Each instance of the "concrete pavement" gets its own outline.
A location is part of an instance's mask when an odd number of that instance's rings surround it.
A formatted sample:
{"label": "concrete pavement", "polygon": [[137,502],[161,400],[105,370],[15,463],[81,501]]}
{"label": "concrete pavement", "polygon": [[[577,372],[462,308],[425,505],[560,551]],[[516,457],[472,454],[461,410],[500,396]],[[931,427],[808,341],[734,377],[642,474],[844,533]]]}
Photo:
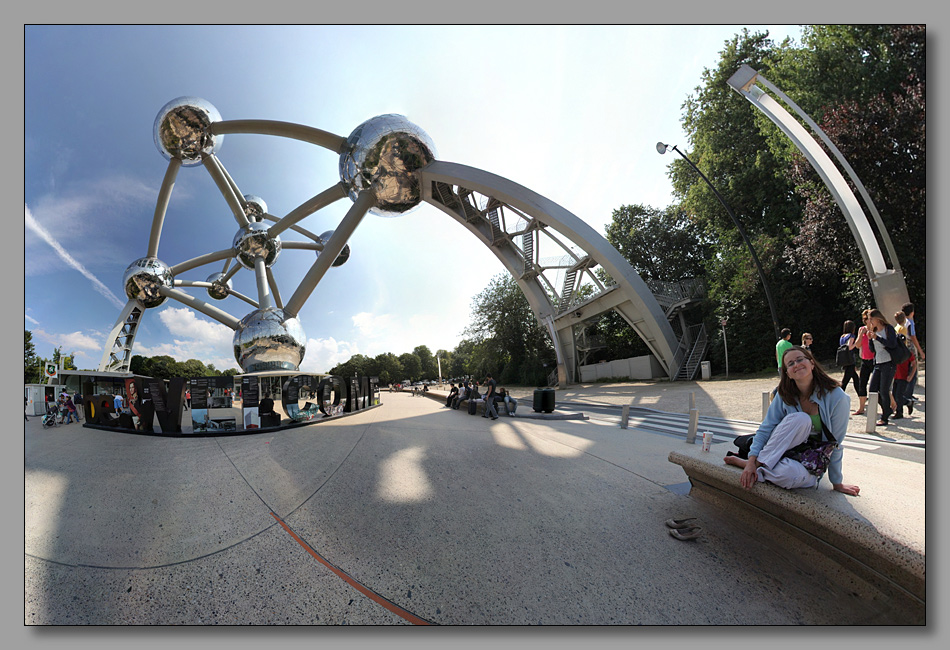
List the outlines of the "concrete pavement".
{"label": "concrete pavement", "polygon": [[[383,406],[334,421],[276,433],[201,439],[156,438],[80,428],[74,424],[43,431],[36,417],[25,426],[25,624],[406,624],[424,622],[446,625],[615,624],[860,624],[913,623],[868,582],[816,571],[806,545],[731,516],[728,511],[685,494],[685,473],[666,456],[685,445],[681,437],[627,430],[596,420],[481,419],[405,393],[383,393]],[[682,542],[669,537],[664,520],[684,516],[698,516],[706,532],[698,542]],[[884,503],[862,495],[860,504],[877,503],[867,516],[880,518]],[[854,449],[854,468],[862,466],[864,450]],[[923,477],[924,464],[903,469]]]}

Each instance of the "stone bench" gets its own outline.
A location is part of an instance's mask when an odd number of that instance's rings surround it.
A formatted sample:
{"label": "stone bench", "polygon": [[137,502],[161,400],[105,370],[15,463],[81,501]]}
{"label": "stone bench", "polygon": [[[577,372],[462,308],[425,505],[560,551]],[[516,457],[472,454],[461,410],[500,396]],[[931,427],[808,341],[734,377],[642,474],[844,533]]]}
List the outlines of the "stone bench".
{"label": "stone bench", "polygon": [[[925,609],[925,554],[912,544],[882,530],[896,530],[885,526],[875,526],[849,500],[868,497],[849,497],[828,489],[828,477],[823,478],[819,489],[786,490],[770,484],[758,482],[750,489],[743,488],[739,481],[741,470],[725,464],[722,459],[727,447],[715,444],[711,452],[703,452],[700,445],[684,445],[683,451],[671,451],[667,460],[683,467],[691,486],[688,494],[733,511],[737,516],[755,524],[768,523],[793,536],[835,563],[870,583],[902,604],[914,615],[923,618]],[[893,515],[894,505],[887,503],[875,504],[866,502],[872,512],[876,506],[882,519]],[[875,490],[872,497],[889,498],[884,490]]]}
{"label": "stone bench", "polygon": [[[433,391],[429,390],[425,395],[440,402],[444,406],[448,395],[448,391]],[[500,417],[508,415],[506,414],[503,402],[496,403],[496,409]],[[458,410],[468,413],[468,404],[469,400],[465,399],[460,401]],[[476,415],[480,415],[484,414],[485,404],[483,401],[476,404]],[[514,409],[517,413],[517,402]]]}

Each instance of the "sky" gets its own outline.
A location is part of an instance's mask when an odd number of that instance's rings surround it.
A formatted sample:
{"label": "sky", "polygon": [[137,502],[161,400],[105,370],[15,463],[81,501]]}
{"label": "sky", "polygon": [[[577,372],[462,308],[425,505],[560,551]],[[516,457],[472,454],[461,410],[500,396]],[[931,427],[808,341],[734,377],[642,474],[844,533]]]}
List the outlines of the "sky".
{"label": "sky", "polygon": [[[121,284],[126,266],[145,255],[158,193],[168,164],[153,143],[153,125],[160,108],[179,96],[197,96],[211,103],[225,119],[263,119],[299,123],[347,137],[362,121],[385,113],[401,113],[431,136],[440,160],[462,163],[508,178],[560,204],[603,234],[614,209],[636,203],[661,208],[672,202],[668,168],[674,154],[657,155],[657,140],[689,148],[680,122],[683,104],[701,82],[702,70],[716,66],[725,42],[743,29],[766,31],[775,40],[801,37],[798,25],[746,25],[516,26],[457,27],[309,26],[26,26],[24,37],[24,255],[25,329],[31,330],[38,355],[49,357],[58,346],[82,369],[97,369],[109,333],[126,301]],[[302,371],[322,373],[356,354],[405,353],[422,344],[432,351],[453,349],[466,334],[473,297],[505,269],[461,224],[424,202],[412,212],[391,219],[368,214],[350,238],[351,258],[326,274],[298,315],[308,340]],[[339,180],[338,155],[317,146],[273,136],[227,134],[216,155],[243,193],[263,197],[271,214],[280,217]],[[166,214],[158,257],[169,265],[229,247],[238,225],[207,171],[200,165],[180,169]],[[235,368],[231,329],[171,299],[144,314],[132,354],[196,358],[219,369]],[[286,301],[315,260],[313,251],[284,250],[272,270]],[[352,202],[346,198],[306,218],[300,225],[317,234],[335,228]],[[184,289],[240,319],[253,308],[236,297],[213,302],[202,289]],[[256,299],[253,273],[244,270],[234,278],[234,290]],[[219,261],[182,274],[177,279],[201,281],[224,266]],[[304,240],[288,230],[282,240]]]}

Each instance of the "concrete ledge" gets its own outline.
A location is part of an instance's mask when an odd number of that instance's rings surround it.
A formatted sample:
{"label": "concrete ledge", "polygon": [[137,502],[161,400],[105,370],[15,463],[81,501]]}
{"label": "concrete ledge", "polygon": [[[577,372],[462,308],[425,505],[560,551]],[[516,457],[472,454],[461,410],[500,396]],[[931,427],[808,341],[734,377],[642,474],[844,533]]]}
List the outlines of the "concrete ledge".
{"label": "concrete ledge", "polygon": [[739,484],[740,470],[722,462],[724,450],[714,448],[711,452],[704,452],[697,446],[669,453],[669,461],[683,467],[691,484],[690,496],[695,496],[728,507],[743,509],[743,516],[763,518],[804,542],[826,557],[884,591],[922,618],[926,599],[925,582],[925,555],[893,536],[883,533],[852,507],[848,500],[854,498],[829,490],[827,477],[823,478],[819,489],[787,490],[767,483],[757,483],[748,491]]}

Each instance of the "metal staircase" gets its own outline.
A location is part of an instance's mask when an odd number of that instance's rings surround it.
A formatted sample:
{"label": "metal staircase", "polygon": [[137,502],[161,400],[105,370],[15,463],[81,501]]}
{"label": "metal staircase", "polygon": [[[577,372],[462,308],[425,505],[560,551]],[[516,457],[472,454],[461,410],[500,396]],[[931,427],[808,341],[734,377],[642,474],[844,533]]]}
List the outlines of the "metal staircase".
{"label": "metal staircase", "polygon": [[709,339],[706,333],[704,323],[698,326],[698,331],[694,336],[694,342],[689,352],[674,378],[675,381],[689,381],[693,380],[709,347]]}

